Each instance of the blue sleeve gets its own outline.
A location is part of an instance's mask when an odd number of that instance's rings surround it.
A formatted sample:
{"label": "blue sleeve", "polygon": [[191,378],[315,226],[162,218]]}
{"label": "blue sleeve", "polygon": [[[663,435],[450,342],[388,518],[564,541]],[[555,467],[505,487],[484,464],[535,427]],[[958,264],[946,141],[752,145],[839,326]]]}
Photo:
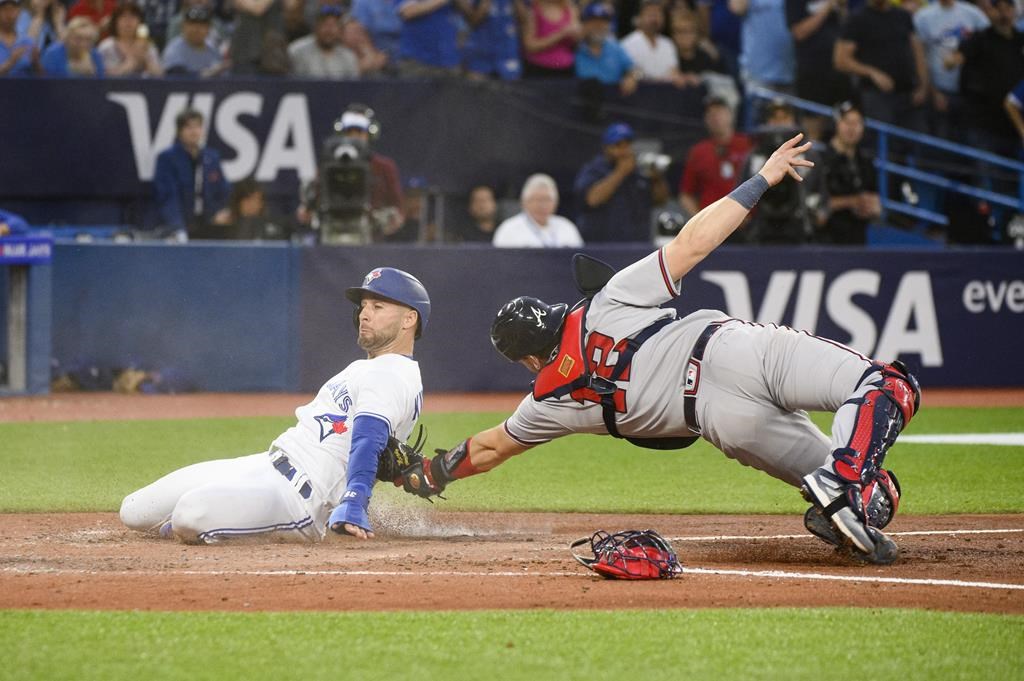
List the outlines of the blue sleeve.
{"label": "blue sleeve", "polygon": [[184,217],[181,212],[181,205],[178,188],[174,176],[171,157],[167,151],[158,155],[154,177],[154,188],[156,201],[163,226],[179,229],[185,229]]}
{"label": "blue sleeve", "polygon": [[367,510],[376,476],[379,454],[386,446],[390,432],[387,422],[377,417],[366,415],[359,415],[354,419],[347,473],[347,484],[339,506],[331,516],[329,523],[343,522],[356,525],[366,530],[371,530]]}
{"label": "blue sleeve", "polygon": [[47,48],[39,59],[44,72],[49,75],[60,76],[67,76],[67,71],[66,54],[61,43],[56,43]]}

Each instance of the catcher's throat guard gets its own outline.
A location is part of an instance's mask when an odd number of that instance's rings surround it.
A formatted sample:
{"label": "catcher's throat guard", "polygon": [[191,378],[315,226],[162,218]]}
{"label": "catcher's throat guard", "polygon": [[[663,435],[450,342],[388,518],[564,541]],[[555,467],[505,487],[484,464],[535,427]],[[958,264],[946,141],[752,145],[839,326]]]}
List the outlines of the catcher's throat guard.
{"label": "catcher's throat guard", "polygon": [[[600,529],[589,537],[584,537],[573,542],[570,546],[570,552],[580,564],[608,579],[642,580],[647,579],[671,579],[682,573],[683,568],[670,544],[654,530],[629,530],[611,534]],[[590,544],[592,557],[580,555],[575,549]]]}

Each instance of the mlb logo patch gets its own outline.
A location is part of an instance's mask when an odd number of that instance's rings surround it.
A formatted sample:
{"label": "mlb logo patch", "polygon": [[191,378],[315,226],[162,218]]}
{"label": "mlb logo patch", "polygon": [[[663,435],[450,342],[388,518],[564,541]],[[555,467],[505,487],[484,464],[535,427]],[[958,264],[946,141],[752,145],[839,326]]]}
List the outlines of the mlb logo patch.
{"label": "mlb logo patch", "polygon": [[695,395],[699,386],[700,376],[700,363],[692,358],[688,361],[685,377],[684,390],[684,395]]}

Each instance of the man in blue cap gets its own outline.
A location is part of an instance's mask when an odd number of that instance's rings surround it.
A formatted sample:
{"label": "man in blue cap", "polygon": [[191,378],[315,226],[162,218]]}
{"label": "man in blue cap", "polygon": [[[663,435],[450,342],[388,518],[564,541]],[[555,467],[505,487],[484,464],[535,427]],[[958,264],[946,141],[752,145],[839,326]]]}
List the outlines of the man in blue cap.
{"label": "man in blue cap", "polygon": [[664,177],[656,167],[639,168],[632,144],[635,134],[629,124],[618,122],[609,126],[602,135],[603,152],[583,166],[574,181],[574,190],[580,210],[577,224],[586,243],[603,242],[651,241],[651,206],[664,204],[669,194]]}

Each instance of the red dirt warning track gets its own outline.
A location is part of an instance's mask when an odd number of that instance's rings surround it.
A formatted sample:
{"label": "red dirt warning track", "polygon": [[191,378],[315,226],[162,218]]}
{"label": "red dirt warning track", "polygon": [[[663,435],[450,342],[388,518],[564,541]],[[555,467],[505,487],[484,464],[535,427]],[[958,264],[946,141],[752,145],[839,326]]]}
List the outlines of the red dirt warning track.
{"label": "red dirt warning track", "polygon": [[[78,608],[168,610],[368,610],[519,608],[609,608],[827,606],[907,607],[1024,614],[1024,515],[898,516],[890,528],[903,553],[898,563],[887,567],[855,565],[806,533],[798,516],[661,516],[524,513],[453,513],[411,497],[380,495],[372,516],[379,536],[368,542],[333,536],[315,547],[281,544],[189,546],[123,529],[115,514],[0,514],[0,608]],[[309,396],[251,395],[128,396],[108,394],[67,394],[44,397],[0,400],[0,421],[28,421],[288,415]],[[688,572],[676,580],[655,582],[608,582],[593,575],[571,559],[567,544],[596,530],[647,529],[654,528],[673,543]],[[472,410],[508,411],[522,396],[432,396],[426,400],[427,411]],[[1024,405],[1024,390],[972,393],[928,391],[925,404]]]}

